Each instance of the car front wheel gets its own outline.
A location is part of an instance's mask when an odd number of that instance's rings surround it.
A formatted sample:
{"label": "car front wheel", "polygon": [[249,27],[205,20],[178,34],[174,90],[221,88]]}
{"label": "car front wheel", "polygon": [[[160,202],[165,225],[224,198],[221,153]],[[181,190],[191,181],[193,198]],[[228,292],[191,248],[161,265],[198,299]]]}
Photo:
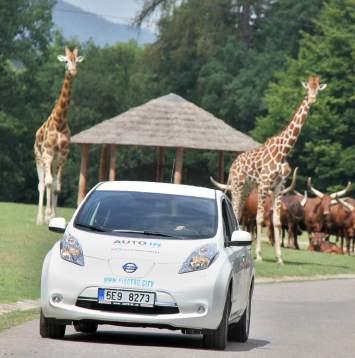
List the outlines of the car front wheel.
{"label": "car front wheel", "polygon": [[251,308],[252,290],[251,288],[248,301],[247,306],[239,322],[230,324],[229,326],[228,335],[228,340],[232,341],[241,342],[245,342],[248,340],[250,327]]}
{"label": "car front wheel", "polygon": [[40,333],[41,337],[45,338],[49,338],[60,339],[64,337],[65,333],[66,325],[62,324],[57,324],[50,320],[44,316],[42,310],[40,313]]}
{"label": "car front wheel", "polygon": [[222,319],[219,326],[216,330],[210,330],[203,335],[203,343],[205,348],[220,350],[224,350],[226,348],[228,335],[228,324],[230,313],[231,300],[230,299],[230,292],[229,290],[227,297],[223,313]]}

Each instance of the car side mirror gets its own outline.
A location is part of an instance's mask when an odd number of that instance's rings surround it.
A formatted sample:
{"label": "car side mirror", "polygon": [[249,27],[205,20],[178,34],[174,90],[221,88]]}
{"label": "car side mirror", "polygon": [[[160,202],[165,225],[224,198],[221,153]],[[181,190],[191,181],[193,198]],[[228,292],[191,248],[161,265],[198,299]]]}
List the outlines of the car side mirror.
{"label": "car side mirror", "polygon": [[237,230],[232,233],[231,242],[230,240],[229,246],[250,246],[252,243],[252,238],[250,233],[246,231],[241,230]]}
{"label": "car side mirror", "polygon": [[48,227],[49,230],[58,233],[64,233],[67,225],[66,223],[66,219],[62,217],[55,217],[50,220]]}

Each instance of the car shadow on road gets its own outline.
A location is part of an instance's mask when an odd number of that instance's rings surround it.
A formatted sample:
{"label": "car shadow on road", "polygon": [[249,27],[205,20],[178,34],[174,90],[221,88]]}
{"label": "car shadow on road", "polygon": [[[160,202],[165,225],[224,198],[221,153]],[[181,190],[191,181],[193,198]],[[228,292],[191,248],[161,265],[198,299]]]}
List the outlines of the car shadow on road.
{"label": "car shadow on road", "polygon": [[251,351],[252,350],[266,346],[270,344],[270,342],[266,340],[256,339],[250,338],[247,342],[243,343],[235,342],[229,342],[226,351],[243,352]]}
{"label": "car shadow on road", "polygon": [[[131,332],[111,331],[99,331],[94,335],[80,333],[68,334],[64,337],[66,341],[109,344],[118,345],[150,346],[191,349],[203,349],[202,336],[200,335],[187,335],[176,333]],[[239,343],[229,342],[226,351],[233,351],[238,352],[247,351],[268,345],[270,342],[264,340],[250,339],[245,343]]]}

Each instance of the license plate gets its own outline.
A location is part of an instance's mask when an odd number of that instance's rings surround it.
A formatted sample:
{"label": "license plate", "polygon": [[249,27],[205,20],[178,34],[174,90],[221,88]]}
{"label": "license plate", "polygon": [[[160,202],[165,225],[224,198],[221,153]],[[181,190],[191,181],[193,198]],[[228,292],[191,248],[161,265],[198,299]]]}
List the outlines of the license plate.
{"label": "license plate", "polygon": [[105,304],[116,304],[134,306],[153,307],[155,302],[155,293],[149,292],[136,291],[116,289],[112,289],[98,288],[98,302]]}

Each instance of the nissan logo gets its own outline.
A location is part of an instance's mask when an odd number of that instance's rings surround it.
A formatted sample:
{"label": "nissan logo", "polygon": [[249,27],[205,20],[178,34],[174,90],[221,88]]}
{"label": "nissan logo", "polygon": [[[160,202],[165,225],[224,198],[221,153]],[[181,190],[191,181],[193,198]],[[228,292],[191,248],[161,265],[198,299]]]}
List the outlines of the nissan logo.
{"label": "nissan logo", "polygon": [[122,267],[125,272],[130,273],[134,273],[138,268],[138,266],[134,263],[127,263],[122,266],[124,267]]}

